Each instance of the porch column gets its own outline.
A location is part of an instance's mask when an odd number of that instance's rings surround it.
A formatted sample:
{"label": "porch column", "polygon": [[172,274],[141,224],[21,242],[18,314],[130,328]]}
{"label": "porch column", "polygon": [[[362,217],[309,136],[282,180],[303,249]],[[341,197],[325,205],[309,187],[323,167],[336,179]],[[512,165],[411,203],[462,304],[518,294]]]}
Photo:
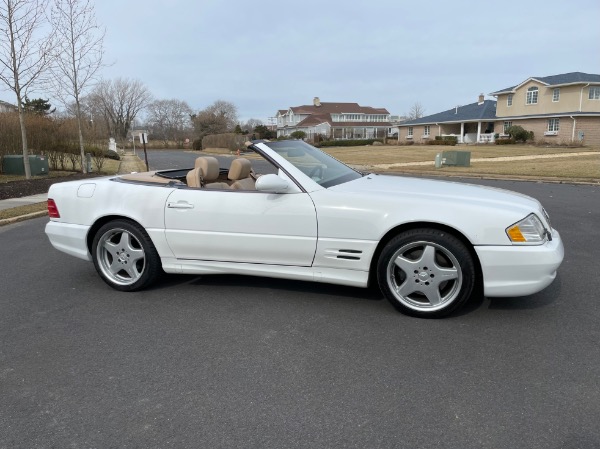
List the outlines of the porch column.
{"label": "porch column", "polygon": [[478,124],[477,133],[477,138],[476,142],[478,143],[480,142],[481,130],[481,123],[479,120]]}
{"label": "porch column", "polygon": [[464,144],[464,122],[461,122],[460,140],[461,145],[463,142]]}

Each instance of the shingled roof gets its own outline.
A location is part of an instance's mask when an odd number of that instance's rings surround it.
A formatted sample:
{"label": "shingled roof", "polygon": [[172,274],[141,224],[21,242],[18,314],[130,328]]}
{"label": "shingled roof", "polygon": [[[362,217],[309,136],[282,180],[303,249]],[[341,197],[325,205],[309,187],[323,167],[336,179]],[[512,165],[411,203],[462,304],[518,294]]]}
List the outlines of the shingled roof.
{"label": "shingled roof", "polygon": [[388,110],[384,108],[376,108],[365,106],[361,106],[357,103],[347,103],[325,102],[321,102],[319,106],[311,105],[304,105],[289,108],[296,114],[321,114],[344,113],[382,114],[389,114]]}
{"label": "shingled roof", "polygon": [[416,119],[403,122],[398,126],[408,126],[422,124],[451,123],[458,122],[469,122],[491,120],[496,120],[496,101],[492,100],[486,100],[481,103],[474,103],[463,106],[456,107],[446,111]]}
{"label": "shingled roof", "polygon": [[525,83],[531,80],[538,81],[548,86],[555,86],[573,84],[585,84],[589,83],[596,84],[600,84],[600,75],[596,74],[589,74],[581,72],[572,72],[568,73],[543,77],[531,77],[521,83],[520,84],[503,89],[491,93],[488,95],[496,95],[506,93],[514,93],[515,89]]}

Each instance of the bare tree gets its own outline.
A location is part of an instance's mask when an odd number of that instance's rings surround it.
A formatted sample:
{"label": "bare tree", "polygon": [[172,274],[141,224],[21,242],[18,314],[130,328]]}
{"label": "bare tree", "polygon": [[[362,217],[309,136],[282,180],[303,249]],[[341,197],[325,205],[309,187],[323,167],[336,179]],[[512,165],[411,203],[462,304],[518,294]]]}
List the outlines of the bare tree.
{"label": "bare tree", "polygon": [[425,109],[420,102],[415,102],[411,107],[408,113],[406,113],[407,120],[411,120],[423,117],[425,112]]}
{"label": "bare tree", "polygon": [[21,130],[22,150],[24,161],[25,176],[28,180],[31,176],[29,160],[29,153],[24,115],[23,101],[28,91],[41,81],[51,61],[52,34],[44,31],[43,27],[46,22],[45,15],[45,2],[37,0],[0,0],[0,81],[16,95]]}
{"label": "bare tree", "polygon": [[65,106],[74,101],[74,113],[77,122],[82,171],[86,173],[86,164],[84,164],[84,145],[82,129],[82,117],[81,98],[85,90],[90,87],[98,70],[102,66],[103,54],[103,42],[105,31],[97,25],[94,13],[94,7],[90,4],[90,0],[54,0],[54,6],[51,13],[51,23],[57,34],[58,39],[54,48],[55,55],[54,78],[56,91]]}
{"label": "bare tree", "polygon": [[113,81],[107,80],[100,81],[90,95],[85,101],[90,105],[90,110],[95,110],[104,120],[110,134],[116,138],[125,139],[133,121],[143,108],[151,101],[152,97],[147,88],[138,80],[131,80],[119,78]]}
{"label": "bare tree", "polygon": [[147,121],[152,130],[153,135],[162,140],[166,147],[169,141],[175,141],[178,146],[182,146],[184,133],[190,130],[191,126],[191,116],[193,112],[189,105],[184,101],[174,99],[169,100],[157,100],[149,104],[147,108],[148,114]]}
{"label": "bare tree", "polygon": [[229,102],[221,100],[217,101],[193,117],[194,127],[197,134],[200,139],[207,135],[224,133],[233,131],[237,123],[237,109],[235,105]]}
{"label": "bare tree", "polygon": [[239,123],[242,130],[247,131],[250,133],[254,132],[254,129],[258,126],[264,125],[263,124],[262,120],[253,118],[251,118],[247,120],[249,121]]}

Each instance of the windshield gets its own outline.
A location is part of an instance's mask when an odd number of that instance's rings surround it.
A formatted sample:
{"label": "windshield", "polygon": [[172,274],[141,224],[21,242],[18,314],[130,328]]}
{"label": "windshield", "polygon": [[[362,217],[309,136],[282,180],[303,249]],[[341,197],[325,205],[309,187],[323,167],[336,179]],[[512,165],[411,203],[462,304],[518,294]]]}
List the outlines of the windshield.
{"label": "windshield", "polygon": [[320,185],[326,188],[354,180],[362,177],[362,174],[354,170],[318,149],[300,140],[288,140],[290,141],[263,142],[285,159]]}

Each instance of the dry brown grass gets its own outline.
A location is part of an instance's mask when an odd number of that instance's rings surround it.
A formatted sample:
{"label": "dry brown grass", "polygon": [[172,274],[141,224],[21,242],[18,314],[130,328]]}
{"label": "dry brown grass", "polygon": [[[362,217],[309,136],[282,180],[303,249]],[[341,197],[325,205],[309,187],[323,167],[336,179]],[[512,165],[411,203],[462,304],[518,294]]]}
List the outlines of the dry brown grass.
{"label": "dry brown grass", "polygon": [[372,146],[350,147],[332,147],[324,148],[324,151],[348,164],[359,165],[371,165],[416,162],[434,161],[437,153],[444,151],[471,151],[471,159],[478,158],[488,158],[514,156],[526,156],[600,151],[600,147],[584,147],[570,148],[556,147],[550,148],[525,145],[501,145],[461,146],[437,146],[413,145],[411,146]]}
{"label": "dry brown grass", "polygon": [[412,166],[400,167],[390,170],[380,170],[387,171],[410,173],[463,176],[497,175],[502,176],[515,176],[529,178],[550,178],[600,182],[600,155],[591,155],[557,159],[541,159],[495,162],[473,162],[470,167],[444,167],[436,170],[433,166]]}
{"label": "dry brown grass", "polygon": [[4,210],[0,210],[0,220],[18,217],[36,212],[47,211],[47,202],[42,202],[29,205],[16,207]]}
{"label": "dry brown grass", "polygon": [[[540,156],[556,154],[599,152],[600,147],[581,147],[575,148],[553,147],[548,148],[522,145],[499,146],[495,145],[483,146],[411,146],[380,146],[326,148],[326,151],[342,161],[351,165],[371,167],[382,164],[399,164],[413,162],[430,162],[430,165],[418,166],[398,166],[388,169],[372,168],[379,171],[460,176],[482,176],[486,175],[504,177],[547,178],[568,179],[600,182],[600,155],[596,154],[575,156],[566,158],[550,158],[510,161],[474,161],[472,159],[523,156]],[[448,150],[471,151],[471,167],[444,167],[436,170],[433,165],[436,154]]]}

